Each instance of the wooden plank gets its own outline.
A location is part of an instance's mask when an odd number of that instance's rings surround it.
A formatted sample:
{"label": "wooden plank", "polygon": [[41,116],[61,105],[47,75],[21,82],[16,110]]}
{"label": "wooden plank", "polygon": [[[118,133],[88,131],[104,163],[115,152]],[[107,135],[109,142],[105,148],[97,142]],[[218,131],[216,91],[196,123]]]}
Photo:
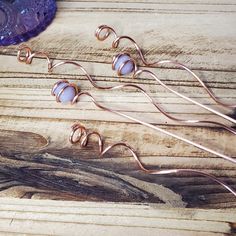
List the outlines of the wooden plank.
{"label": "wooden plank", "polygon": [[[118,156],[125,157],[129,154],[120,150],[115,150],[108,155],[103,161],[94,156],[94,152],[97,150],[96,146],[81,150],[77,145],[72,146],[65,142],[68,138],[68,134],[60,130],[64,128],[69,129],[69,122],[40,122],[38,119],[30,122],[26,120],[22,122],[22,128],[18,126],[17,130],[22,129],[28,130],[27,125],[35,128],[35,133],[15,131],[1,131],[1,150],[2,154],[0,165],[2,176],[1,189],[2,187],[1,196],[10,196],[31,198],[35,197],[39,198],[68,199],[78,200],[87,199],[113,201],[125,201],[162,202],[171,206],[184,206],[187,204],[194,207],[199,206],[205,207],[209,204],[218,208],[223,207],[233,207],[235,203],[235,199],[221,188],[205,178],[185,176],[177,176],[174,181],[172,176],[160,177],[150,176],[143,174],[139,171],[131,158],[117,158]],[[166,149],[158,150],[162,156],[165,152],[167,157],[157,158],[156,143],[149,144],[142,153],[141,160],[146,164],[148,168],[152,168],[157,165],[163,168],[186,168],[201,169],[220,177],[229,176],[233,184],[235,180],[235,167],[229,163],[219,159],[210,157],[198,158],[199,154],[193,158],[180,156],[176,159],[170,156],[181,154],[183,148],[175,143],[175,149],[166,147]],[[146,133],[151,134],[148,131],[136,125],[123,126],[123,127],[117,135],[117,140],[124,135],[124,131],[127,127],[131,127],[142,136],[136,140],[134,146],[140,146],[144,139],[153,139],[154,136],[145,137]],[[112,130],[117,129],[117,124],[110,124],[110,129],[106,129],[107,137],[114,134]],[[97,127],[104,130],[104,124],[97,123]],[[52,134],[46,139],[47,132]],[[113,141],[113,137],[108,138]],[[222,168],[220,172],[218,166]],[[229,182],[229,178],[224,179]]]}
{"label": "wooden plank", "polygon": [[234,231],[235,215],[235,211],[229,210],[211,210],[171,209],[159,208],[157,209],[155,205],[149,206],[133,204],[95,203],[86,202],[82,203],[56,201],[23,200],[3,199],[0,204],[0,231],[7,233],[27,234],[58,235],[66,235],[64,234],[77,235],[79,231],[81,235],[95,235],[101,235],[108,234],[117,235],[129,233],[135,233],[135,235],[155,234],[176,235],[229,235]]}
{"label": "wooden plank", "polygon": [[[139,40],[140,44],[143,48],[148,60],[152,61],[157,59],[172,58],[188,64],[192,69],[235,71],[235,66],[234,62],[235,56],[235,30],[235,11],[236,7],[234,3],[230,5],[224,1],[218,5],[209,5],[183,4],[179,7],[176,0],[174,4],[163,4],[131,3],[108,2],[104,3],[99,1],[97,2],[74,2],[70,3],[58,2],[59,10],[53,25],[36,39],[30,41],[31,46],[38,50],[43,49],[58,58],[71,59],[110,63],[112,57],[115,53],[114,50],[110,50],[110,42],[102,43],[96,41],[94,37],[94,32],[98,25],[105,23],[115,27],[120,34],[127,34]],[[15,54],[15,47],[11,47],[1,50],[7,54]],[[139,20],[134,22],[132,21],[134,16]],[[121,45],[121,51],[127,43]],[[65,10],[65,6],[69,6],[69,10]],[[132,25],[125,22],[133,22]],[[207,3],[209,1],[201,1]]]}
{"label": "wooden plank", "polygon": [[[8,63],[3,68],[4,72],[0,81],[2,87],[0,96],[3,102],[2,107],[6,112],[10,102],[11,106],[17,106],[18,103],[20,107],[24,108],[25,100],[30,100],[31,104],[28,103],[27,107],[43,108],[48,106],[51,102],[53,107],[62,107],[54,103],[54,99],[50,95],[50,89],[58,79],[58,77],[65,79],[78,79],[80,82],[74,81],[77,83],[81,84],[81,89],[89,90],[95,94],[99,101],[109,102],[109,106],[121,108],[133,109],[134,103],[139,116],[145,116],[145,113],[152,113],[157,112],[158,116],[147,116],[145,117],[148,122],[157,123],[166,123],[166,118],[162,115],[160,116],[156,110],[143,95],[138,92],[131,89],[123,91],[119,90],[114,93],[113,91],[98,91],[91,90],[91,85],[84,77],[82,78],[76,74],[77,72],[76,68],[68,75],[68,68],[74,68],[69,66],[65,69],[61,69],[57,72],[62,72],[63,76],[57,73],[50,75],[46,73],[42,74],[37,74],[45,70],[45,62],[42,60],[35,60],[35,63],[31,66],[23,66],[16,62],[15,58],[3,56]],[[198,119],[200,113],[204,118],[208,119],[210,114],[205,110],[199,109],[194,105],[187,103],[185,100],[178,98],[172,94],[166,92],[161,86],[157,86],[153,83],[142,84],[146,80],[140,80],[135,83],[140,83],[143,88],[147,89],[150,95],[163,105],[166,104],[166,110],[171,112],[180,118],[187,118],[189,113],[193,119]],[[183,81],[182,83],[183,87],[180,87],[180,83],[176,81],[170,81],[171,85],[178,90],[187,94],[191,93],[193,98],[197,96],[198,100],[204,103],[209,103],[211,108],[217,108],[209,98],[208,100],[206,93],[195,83],[195,87],[190,81],[190,83]],[[228,85],[230,81],[224,84],[215,82],[212,77],[212,87],[215,87],[216,92],[225,99],[225,101],[233,102],[236,98],[234,90],[236,85],[235,83],[231,83]],[[14,65],[14,69],[11,73],[21,70],[29,73],[21,75],[19,74],[12,78],[10,71],[7,65]],[[103,85],[115,85],[118,78],[112,78],[113,79],[99,83]],[[96,75],[102,72],[100,71],[110,71],[109,77],[110,75],[112,77],[112,71],[106,66],[95,72]],[[233,115],[231,110],[218,108],[217,109],[232,115]],[[89,111],[94,109],[94,105],[87,103],[91,106],[82,108]],[[97,80],[104,80],[104,74],[97,78]],[[93,112],[92,114],[86,114],[87,119],[94,116]],[[116,116],[115,116],[116,121],[125,120]],[[131,80],[123,79],[124,82],[134,82]],[[223,77],[221,73],[218,76],[218,80]],[[173,77],[175,72],[169,75],[169,78]],[[174,123],[170,120],[168,120],[169,125]],[[216,118],[217,121],[222,122],[222,119]],[[84,67],[88,68],[88,62]],[[3,115],[9,115],[9,113],[3,113]],[[97,69],[99,65],[94,64]],[[34,99],[37,105],[33,104]],[[70,106],[63,106],[67,109]],[[15,99],[15,94],[17,94],[17,99]],[[38,99],[35,99],[36,93]],[[32,92],[28,90],[32,88]],[[224,92],[227,88],[227,93]],[[107,118],[111,117],[115,117],[112,115]],[[43,103],[46,104],[42,107]],[[215,118],[211,116],[213,120]]]}
{"label": "wooden plank", "polygon": [[[98,159],[97,149],[91,145],[86,150],[68,143],[70,127],[74,122],[80,121],[88,128],[101,132],[109,144],[119,141],[126,141],[135,148],[148,168],[189,168],[206,171],[224,180],[232,186],[236,186],[236,170],[232,164],[203,152],[197,149],[111,114],[96,109],[86,98],[77,106],[67,106],[56,103],[50,95],[50,88],[59,79],[67,79],[78,82],[82,88],[92,93],[102,102],[123,111],[132,109],[131,115],[152,123],[210,147],[215,148],[232,156],[236,154],[235,137],[216,126],[184,126],[168,120],[157,112],[153,108],[137,91],[130,90],[113,92],[95,90],[76,68],[69,66],[64,68],[60,68],[50,75],[46,72],[45,60],[35,59],[31,66],[19,64],[16,60],[17,46],[0,48],[0,196],[47,199],[111,201],[157,203],[171,207],[236,208],[236,199],[217,185],[201,177],[185,175],[156,177],[146,175],[140,172],[127,152],[118,149],[113,151],[103,159]],[[34,50],[45,50],[58,61],[68,59],[80,61],[94,78],[103,85],[112,85],[132,82],[142,86],[173,115],[183,118],[190,117],[224,121],[170,94],[150,79],[143,77],[134,81],[130,78],[118,78],[111,68],[110,61],[117,52],[126,49],[137,57],[133,48],[125,41],[118,50],[111,49],[111,39],[102,43],[95,40],[94,31],[99,24],[105,23],[115,27],[119,34],[127,34],[135,38],[144,49],[145,55],[149,61],[167,58],[175,59],[187,64],[198,73],[214,92],[225,101],[232,102],[236,101],[235,60],[236,51],[235,38],[235,19],[236,6],[234,1],[213,0],[184,1],[138,1],[131,0],[127,1],[58,1],[58,14],[52,25],[38,37],[27,42]],[[189,78],[184,72],[173,67],[159,69],[153,68],[160,78],[175,89],[231,116],[235,117],[234,111],[216,106],[207,96],[198,83]]]}

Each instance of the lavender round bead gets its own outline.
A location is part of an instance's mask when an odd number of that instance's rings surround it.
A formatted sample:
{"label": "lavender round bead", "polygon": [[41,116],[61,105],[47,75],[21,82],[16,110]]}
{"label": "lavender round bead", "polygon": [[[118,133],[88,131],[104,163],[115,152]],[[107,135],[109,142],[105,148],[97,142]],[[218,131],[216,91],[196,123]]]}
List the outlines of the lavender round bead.
{"label": "lavender round bead", "polygon": [[[129,60],[132,58],[129,55],[125,54],[118,56],[117,60],[114,65],[114,68],[117,72],[119,69],[125,62],[127,62],[126,64],[124,65],[120,72],[121,75],[127,75],[131,73],[132,71],[133,73],[134,67],[134,62]],[[127,61],[129,61],[130,62],[128,62]]]}
{"label": "lavender round bead", "polygon": [[[76,89],[72,86],[71,86],[67,83],[63,82],[61,83],[57,86],[53,92],[54,95],[57,96],[59,95],[60,91],[64,89],[64,91],[60,94],[59,99],[59,100],[61,103],[65,103],[72,102],[73,99],[76,95]],[[69,86],[66,88],[64,87]]]}

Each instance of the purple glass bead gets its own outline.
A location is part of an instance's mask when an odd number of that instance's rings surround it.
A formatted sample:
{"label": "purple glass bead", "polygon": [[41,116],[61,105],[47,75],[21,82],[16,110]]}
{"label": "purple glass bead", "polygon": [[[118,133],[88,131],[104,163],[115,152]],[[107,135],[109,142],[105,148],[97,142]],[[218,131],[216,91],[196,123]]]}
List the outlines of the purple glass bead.
{"label": "purple glass bead", "polygon": [[50,23],[53,19],[55,15],[56,11],[56,5],[55,0],[0,0],[0,46],[5,46],[13,44],[17,44],[37,35],[45,29]]}
{"label": "purple glass bead", "polygon": [[[54,96],[58,96],[59,102],[63,103],[67,103],[72,102],[74,97],[76,96],[77,92],[75,87],[69,83],[61,81],[60,81],[58,82],[57,83],[57,87],[56,85],[54,89],[53,87],[53,94]],[[59,93],[63,90],[64,90],[61,94]]]}
{"label": "purple glass bead", "polygon": [[[121,70],[120,71],[120,75],[127,75],[134,71],[134,63],[131,59],[131,58],[128,54],[124,53],[125,54],[119,54],[115,59],[115,61],[113,61],[113,69],[117,71]],[[122,69],[121,67],[122,65]]]}

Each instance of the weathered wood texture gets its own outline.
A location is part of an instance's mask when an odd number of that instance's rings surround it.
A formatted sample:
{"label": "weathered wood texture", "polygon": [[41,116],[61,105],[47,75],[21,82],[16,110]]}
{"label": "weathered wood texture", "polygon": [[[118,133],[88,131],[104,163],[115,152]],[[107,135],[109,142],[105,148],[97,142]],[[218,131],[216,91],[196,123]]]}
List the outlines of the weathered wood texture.
{"label": "weathered wood texture", "polygon": [[[48,75],[45,60],[36,59],[31,66],[19,64],[16,60],[17,46],[0,48],[0,196],[8,197],[48,199],[159,203],[174,207],[231,208],[236,207],[236,199],[219,186],[202,177],[185,175],[156,177],[146,175],[140,172],[127,152],[118,149],[113,151],[103,159],[98,159],[96,148],[90,145],[88,149],[82,149],[77,145],[69,145],[68,138],[71,125],[78,120],[87,127],[102,133],[108,144],[118,141],[125,141],[135,148],[148,168],[189,168],[206,171],[215,175],[235,187],[236,183],[236,166],[181,142],[128,121],[119,117],[97,109],[85,98],[76,106],[57,104],[50,94],[50,88],[59,79],[68,79],[79,82],[81,88],[90,92],[101,102],[122,111],[132,109],[131,115],[153,123],[195,141],[233,156],[236,154],[235,137],[227,132],[217,127],[197,126],[183,126],[168,120],[160,114],[136,91],[99,91],[91,87],[87,80],[73,66],[65,66]],[[187,1],[130,1],[62,1],[58,2],[58,14],[52,25],[38,37],[29,41],[28,45],[34,49],[47,51],[51,57],[60,60],[71,59],[79,61],[102,85],[133,82],[141,85],[172,114],[182,118],[186,117],[221,120],[207,112],[176,97],[157,85],[154,81],[144,77],[134,81],[129,78],[118,78],[111,68],[111,59],[118,51],[127,49],[137,58],[134,49],[124,42],[118,50],[111,49],[111,38],[104,42],[97,42],[93,34],[97,26],[104,23],[115,27],[120,34],[127,34],[135,38],[143,48],[148,61],[171,58],[187,64],[199,74],[219,97],[229,102],[236,101],[236,81],[235,77],[236,67],[236,1],[215,1],[211,0]],[[197,83],[184,72],[172,67],[159,69],[152,68],[162,80],[177,90],[225,113],[234,116],[235,112],[215,105]]]}
{"label": "weathered wood texture", "polygon": [[232,235],[235,229],[236,216],[232,210],[221,210],[177,209],[167,209],[155,206],[148,206],[136,204],[127,204],[95,203],[87,202],[81,203],[56,201],[23,200],[3,199],[0,203],[0,234],[4,236],[15,235],[86,235],[95,235],[99,236],[108,235],[128,235],[128,234],[140,236],[147,235],[165,235],[170,236],[174,235],[181,236],[215,236]]}

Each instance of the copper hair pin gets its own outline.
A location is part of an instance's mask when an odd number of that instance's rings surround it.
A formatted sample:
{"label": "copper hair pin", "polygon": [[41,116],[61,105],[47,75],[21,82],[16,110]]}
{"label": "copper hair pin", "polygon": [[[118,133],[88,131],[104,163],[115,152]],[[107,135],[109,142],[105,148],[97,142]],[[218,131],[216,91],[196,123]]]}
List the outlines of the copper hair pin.
{"label": "copper hair pin", "polygon": [[[231,108],[236,108],[236,104],[228,104],[221,101],[217,98],[215,96],[202,80],[188,67],[176,61],[170,60],[163,60],[151,63],[147,62],[141,49],[135,41],[135,40],[128,36],[118,36],[114,29],[106,25],[100,25],[95,32],[95,35],[98,40],[103,41],[108,38],[108,36],[112,33],[115,38],[112,43],[112,48],[118,48],[119,44],[122,39],[127,39],[133,44],[137,51],[142,61],[145,66],[160,66],[164,64],[172,64],[186,71],[195,78],[208,94],[216,103],[224,107]],[[196,101],[172,89],[160,80],[155,74],[148,70],[138,70],[136,63],[127,52],[119,54],[113,58],[112,66],[113,70],[116,70],[119,76],[122,75],[126,75],[133,72],[133,78],[137,78],[139,74],[146,73],[148,74],[162,86],[166,89],[180,97],[211,112],[235,124],[236,124],[236,120],[226,115]]]}
{"label": "copper hair pin", "polygon": [[[190,124],[196,123],[207,124],[213,124],[223,128],[227,130],[236,136],[236,130],[222,123],[208,120],[204,120],[180,119],[173,116],[168,113],[157,103],[148,94],[143,88],[137,85],[133,84],[126,84],[114,86],[109,86],[105,87],[98,85],[88,73],[81,65],[76,62],[72,61],[64,61],[54,64],[52,60],[48,56],[46,53],[40,52],[33,52],[28,46],[24,46],[19,49],[17,57],[19,61],[27,64],[31,64],[34,57],[39,56],[46,58],[48,66],[48,72],[52,72],[54,68],[66,64],[71,64],[78,67],[83,73],[89,81],[94,87],[98,89],[109,90],[116,90],[124,88],[130,88],[135,89],[142,93],[155,107],[159,111],[168,118],[176,122]],[[79,87],[65,80],[61,80],[55,83],[51,91],[51,95],[56,96],[56,102],[65,102],[72,101],[74,97],[79,91]],[[22,56],[22,52],[25,52],[24,56]]]}
{"label": "copper hair pin", "polygon": [[72,102],[72,104],[76,104],[81,96],[85,96],[89,97],[94,104],[99,108],[105,111],[107,111],[115,114],[128,119],[132,121],[137,123],[155,130],[160,132],[177,139],[182,141],[186,143],[196,147],[200,149],[210,153],[236,164],[236,159],[206,147],[200,144],[194,142],[190,140],[170,132],[166,130],[154,125],[135,118],[126,114],[123,113],[109,108],[97,102],[96,100],[90,93],[86,92],[79,92],[74,98]]}
{"label": "copper hair pin", "polygon": [[137,155],[135,150],[129,145],[127,143],[121,142],[116,143],[106,147],[105,149],[104,144],[104,142],[101,135],[97,132],[93,131],[89,131],[83,126],[77,123],[72,126],[72,130],[69,139],[72,144],[79,143],[82,148],[87,146],[91,136],[93,136],[97,137],[98,141],[99,149],[99,157],[101,158],[112,149],[118,146],[126,148],[132,155],[132,156],[142,172],[153,175],[166,175],[171,174],[186,173],[195,174],[206,177],[219,184],[229,191],[230,192],[236,197],[236,191],[224,182],[220,180],[214,176],[205,172],[196,170],[188,169],[177,169],[157,170],[153,169],[151,170],[146,168],[139,159],[138,155]]}
{"label": "copper hair pin", "polygon": [[[56,83],[53,87],[52,91],[52,95],[56,96],[56,100],[59,102],[66,102],[70,101],[73,104],[77,102],[78,98],[83,95],[90,97],[93,103],[99,108],[103,110],[108,111],[131,120],[140,124],[158,131],[194,146],[202,150],[206,151],[210,153],[218,156],[226,160],[236,163],[236,159],[220,153],[211,149],[194,142],[182,137],[160,128],[156,126],[137,119],[120,112],[110,109],[100,104],[96,101],[92,95],[87,92],[82,92],[78,93],[79,90],[76,85],[68,83],[70,82],[63,80]],[[54,64],[54,66],[52,62],[46,54],[41,52],[36,52],[32,53],[29,47],[23,47],[18,53],[18,60],[25,62],[30,65],[34,56],[39,55],[44,57],[47,59],[49,71],[58,66],[65,64],[71,64],[75,65],[84,72],[85,76],[91,83],[94,87],[102,89],[116,89],[126,87],[132,87],[138,89],[158,108],[158,106],[146,92],[140,87],[132,84],[120,85],[113,87],[102,87],[97,85],[96,83],[83,67],[77,63],[72,61],[65,61]],[[235,130],[229,127],[225,128],[235,134]],[[22,50],[25,50],[25,58],[21,56]],[[211,123],[215,123],[223,127],[225,126],[216,122],[209,122]]]}

